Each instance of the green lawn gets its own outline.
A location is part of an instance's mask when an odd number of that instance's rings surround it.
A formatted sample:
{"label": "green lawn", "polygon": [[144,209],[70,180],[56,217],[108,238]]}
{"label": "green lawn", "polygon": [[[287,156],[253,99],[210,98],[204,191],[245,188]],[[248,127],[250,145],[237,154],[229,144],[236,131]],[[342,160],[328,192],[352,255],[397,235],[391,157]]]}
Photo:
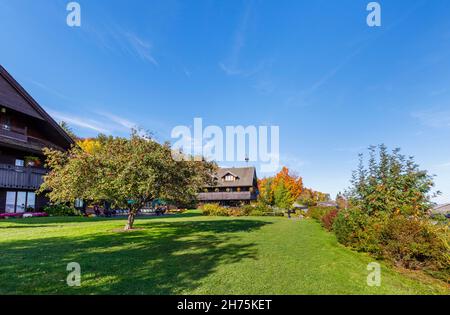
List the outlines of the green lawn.
{"label": "green lawn", "polygon": [[[40,218],[0,221],[0,294],[221,294],[449,294],[449,288],[437,281],[419,281],[382,266],[382,283],[380,287],[370,287],[366,285],[367,264],[374,259],[340,246],[333,235],[324,231],[319,224],[309,220],[300,221],[281,218],[221,218],[200,216],[196,211],[172,217],[137,219],[136,226],[139,230],[125,233],[116,231],[124,226],[124,219],[76,218]],[[67,287],[65,281],[68,273],[65,268],[69,262],[79,262],[82,270],[82,287]]]}

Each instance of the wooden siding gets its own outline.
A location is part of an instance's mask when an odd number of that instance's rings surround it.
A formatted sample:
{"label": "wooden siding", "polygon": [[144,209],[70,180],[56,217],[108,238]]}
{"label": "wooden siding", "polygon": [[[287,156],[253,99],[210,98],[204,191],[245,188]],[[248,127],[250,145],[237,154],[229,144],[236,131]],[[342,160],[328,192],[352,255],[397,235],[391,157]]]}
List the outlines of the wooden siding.
{"label": "wooden siding", "polygon": [[47,141],[62,149],[69,149],[74,142],[71,138],[58,124],[23,88],[0,64],[0,123],[9,127],[20,128],[22,129],[27,128],[26,133],[28,142],[30,137],[40,140],[38,142]]}
{"label": "wooden siding", "polygon": [[39,114],[37,110],[32,107],[29,103],[13,86],[3,75],[0,75],[0,103],[1,105],[24,113],[30,116],[43,120],[43,116]]}
{"label": "wooden siding", "polygon": [[27,142],[27,129],[25,128],[16,128],[12,127],[8,129],[6,129],[2,127],[1,129],[0,127],[0,135],[5,137],[20,141]]}
{"label": "wooden siding", "polygon": [[0,188],[23,189],[38,190],[43,181],[43,176],[48,172],[44,169],[39,168],[17,167],[13,166],[15,165],[4,164],[0,164]]}
{"label": "wooden siding", "polygon": [[257,196],[256,195],[256,194],[248,191],[246,192],[218,192],[200,193],[198,194],[197,199],[200,201],[206,202],[209,201],[209,202],[214,201],[230,201],[251,200],[255,200]]}

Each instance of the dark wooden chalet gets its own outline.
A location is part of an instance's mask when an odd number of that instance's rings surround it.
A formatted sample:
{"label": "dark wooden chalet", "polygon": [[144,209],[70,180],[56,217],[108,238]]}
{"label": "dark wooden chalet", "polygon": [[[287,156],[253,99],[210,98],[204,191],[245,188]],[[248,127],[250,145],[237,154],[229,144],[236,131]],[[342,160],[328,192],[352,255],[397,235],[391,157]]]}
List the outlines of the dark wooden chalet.
{"label": "dark wooden chalet", "polygon": [[249,203],[257,199],[258,190],[257,189],[257,180],[256,169],[253,167],[246,167],[242,168],[220,168],[214,178],[215,184],[211,186],[204,187],[203,192],[199,193],[197,197],[198,201],[202,203],[218,203],[224,205],[235,205],[241,203]]}
{"label": "dark wooden chalet", "polygon": [[41,210],[47,201],[45,197],[36,195],[35,191],[39,188],[47,171],[43,168],[44,160],[42,148],[49,147],[61,150],[66,150],[73,144],[73,140],[69,136],[18,83],[4,68],[0,65],[0,213],[16,213]]}

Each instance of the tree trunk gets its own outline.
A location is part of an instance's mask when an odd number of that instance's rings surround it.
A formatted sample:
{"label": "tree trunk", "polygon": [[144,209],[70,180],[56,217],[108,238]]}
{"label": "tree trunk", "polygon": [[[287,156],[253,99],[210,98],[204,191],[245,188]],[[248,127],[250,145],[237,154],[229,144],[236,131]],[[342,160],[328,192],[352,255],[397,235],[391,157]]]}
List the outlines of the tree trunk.
{"label": "tree trunk", "polygon": [[130,211],[128,217],[127,224],[126,224],[124,229],[125,231],[132,230],[133,228],[133,226],[135,218],[135,213],[132,211]]}

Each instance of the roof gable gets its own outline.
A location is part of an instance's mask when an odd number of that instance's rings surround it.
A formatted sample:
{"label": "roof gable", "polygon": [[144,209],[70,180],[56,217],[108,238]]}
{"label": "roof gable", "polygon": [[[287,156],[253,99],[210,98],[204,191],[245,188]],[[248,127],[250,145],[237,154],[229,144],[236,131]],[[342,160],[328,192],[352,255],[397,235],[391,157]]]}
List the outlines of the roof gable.
{"label": "roof gable", "polygon": [[221,179],[225,177],[225,176],[229,174],[234,176],[239,180],[233,181],[227,181],[217,180],[215,187],[240,187],[245,186],[252,187],[256,179],[256,171],[254,167],[243,167],[241,168],[219,168],[216,173],[215,178]]}
{"label": "roof gable", "polygon": [[230,175],[237,179],[239,179],[239,176],[231,172],[227,172],[220,178],[224,178],[229,175]]}
{"label": "roof gable", "polygon": [[59,125],[25,90],[0,64],[0,105],[42,120],[48,123],[64,140],[67,144],[67,148],[75,142],[73,140]]}
{"label": "roof gable", "polygon": [[0,67],[0,105],[14,110],[39,119],[44,119],[42,115],[39,114],[37,110],[33,108],[27,100],[22,96],[18,90],[14,88],[14,83],[12,83],[8,80],[10,76],[4,74],[4,73]]}
{"label": "roof gable", "polygon": [[446,203],[448,204],[443,204],[435,206],[433,210],[433,211],[438,212],[450,212],[450,203]]}

